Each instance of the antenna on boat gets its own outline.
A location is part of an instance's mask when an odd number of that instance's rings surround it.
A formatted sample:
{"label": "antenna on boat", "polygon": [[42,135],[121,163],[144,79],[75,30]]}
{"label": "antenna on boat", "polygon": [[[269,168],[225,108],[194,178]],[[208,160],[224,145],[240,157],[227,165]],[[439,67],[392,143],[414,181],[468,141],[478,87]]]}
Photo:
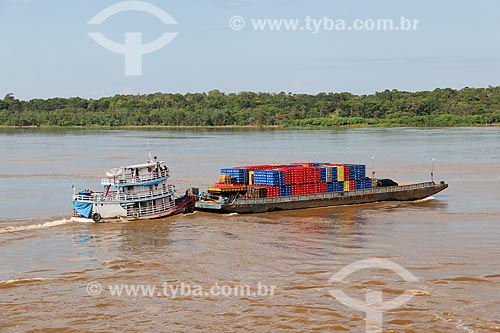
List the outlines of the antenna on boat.
{"label": "antenna on boat", "polygon": [[148,162],[152,162],[153,158],[152,157],[150,146],[150,144],[149,137],[147,141],[148,145]]}
{"label": "antenna on boat", "polygon": [[375,179],[375,156],[372,156],[372,179]]}
{"label": "antenna on boat", "polygon": [[434,182],[434,166],[435,158],[432,158],[431,174],[431,181]]}

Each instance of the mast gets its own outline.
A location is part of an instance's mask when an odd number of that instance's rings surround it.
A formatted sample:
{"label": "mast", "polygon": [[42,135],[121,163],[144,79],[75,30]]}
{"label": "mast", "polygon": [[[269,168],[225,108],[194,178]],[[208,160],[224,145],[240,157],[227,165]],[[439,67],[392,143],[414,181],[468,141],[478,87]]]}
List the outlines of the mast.
{"label": "mast", "polygon": [[152,156],[150,148],[150,143],[148,138],[148,163],[151,163],[153,159]]}

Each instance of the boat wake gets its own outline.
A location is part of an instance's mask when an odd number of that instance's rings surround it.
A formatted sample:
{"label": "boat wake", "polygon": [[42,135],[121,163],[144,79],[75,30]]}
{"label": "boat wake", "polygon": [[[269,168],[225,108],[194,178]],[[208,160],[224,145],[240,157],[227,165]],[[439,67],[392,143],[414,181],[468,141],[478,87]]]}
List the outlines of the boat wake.
{"label": "boat wake", "polygon": [[48,278],[18,278],[20,279],[15,279],[4,281],[0,281],[0,289],[4,288],[15,287],[19,285],[31,283],[42,282],[49,280]]}
{"label": "boat wake", "polygon": [[42,229],[63,225],[70,222],[70,220],[64,219],[60,220],[57,220],[33,225],[15,226],[11,226],[3,228],[0,229],[0,234],[18,232],[25,231],[29,231],[33,230]]}
{"label": "boat wake", "polygon": [[436,198],[432,196],[422,199],[414,201],[415,203],[419,203],[428,201],[435,200]]}

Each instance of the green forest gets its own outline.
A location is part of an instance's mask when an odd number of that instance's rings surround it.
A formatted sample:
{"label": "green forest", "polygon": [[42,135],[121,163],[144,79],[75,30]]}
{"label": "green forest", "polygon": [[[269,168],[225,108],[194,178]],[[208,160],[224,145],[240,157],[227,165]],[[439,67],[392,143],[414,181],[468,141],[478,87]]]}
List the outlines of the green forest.
{"label": "green forest", "polygon": [[118,95],[98,99],[70,98],[33,99],[28,101],[16,99],[13,94],[8,94],[0,102],[0,126],[7,127],[29,126],[40,127],[60,126],[97,127],[154,126],[253,126],[304,127],[337,127],[396,126],[427,127],[478,126],[496,125],[500,123],[500,87],[489,88],[437,89],[433,91],[411,92],[388,90],[369,95],[356,95],[349,93],[320,93],[315,95],[284,93],[256,93],[252,92],[226,93],[215,90],[205,93],[158,93],[143,95]]}

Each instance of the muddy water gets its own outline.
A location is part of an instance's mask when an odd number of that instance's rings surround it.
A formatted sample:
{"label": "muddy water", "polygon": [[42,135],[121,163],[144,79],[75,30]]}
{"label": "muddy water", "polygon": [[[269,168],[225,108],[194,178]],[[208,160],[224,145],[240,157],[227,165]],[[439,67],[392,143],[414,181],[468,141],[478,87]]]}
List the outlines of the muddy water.
{"label": "muddy water", "polygon": [[[339,288],[352,298],[364,302],[366,290],[382,291],[385,301],[409,291],[415,296],[403,306],[383,312],[383,329],[389,332],[500,332],[500,131],[496,129],[372,129],[335,131],[0,131],[0,332],[36,331],[169,332],[365,331],[365,314],[340,303],[328,291]],[[403,182],[429,180],[434,157],[436,179],[449,181],[450,189],[430,199],[413,203],[387,203],[252,215],[217,215],[198,213],[154,221],[106,224],[69,224],[71,186],[99,188],[99,178],[111,167],[143,161],[148,140],[155,153],[168,164],[180,193],[190,185],[207,186],[216,180],[218,168],[241,164],[312,160],[366,163],[370,172],[373,155],[376,174]],[[333,275],[348,264],[369,258],[388,260],[402,266],[417,278],[418,282],[407,282],[393,272],[377,269],[367,269],[352,273],[343,283],[328,282]],[[276,287],[273,295],[224,295],[207,292],[214,286],[258,288],[258,284]],[[113,295],[109,286],[155,286],[154,293]],[[203,294],[181,294],[163,293],[165,287],[203,288]]]}

